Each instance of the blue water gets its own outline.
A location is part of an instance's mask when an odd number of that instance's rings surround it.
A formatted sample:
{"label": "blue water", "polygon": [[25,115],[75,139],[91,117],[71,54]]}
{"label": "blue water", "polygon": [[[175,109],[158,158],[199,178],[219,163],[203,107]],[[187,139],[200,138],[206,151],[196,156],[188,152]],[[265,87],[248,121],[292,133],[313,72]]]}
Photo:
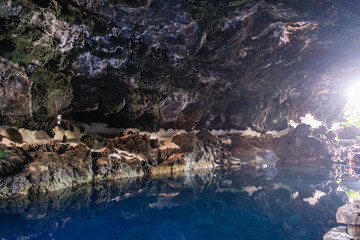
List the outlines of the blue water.
{"label": "blue water", "polygon": [[[276,177],[270,177],[252,168],[242,167],[241,169],[221,170],[185,177],[121,181],[116,183],[106,182],[94,185],[84,185],[77,188],[49,194],[8,201],[0,201],[0,240],[54,239],[58,240],[85,239],[233,239],[255,240],[322,239],[323,234],[330,228],[336,225],[335,216],[337,208],[345,203],[346,199],[343,193],[336,191],[337,184],[329,179],[330,170],[325,168],[303,167],[279,167]],[[316,190],[325,194],[312,206],[307,199],[313,196]]]}

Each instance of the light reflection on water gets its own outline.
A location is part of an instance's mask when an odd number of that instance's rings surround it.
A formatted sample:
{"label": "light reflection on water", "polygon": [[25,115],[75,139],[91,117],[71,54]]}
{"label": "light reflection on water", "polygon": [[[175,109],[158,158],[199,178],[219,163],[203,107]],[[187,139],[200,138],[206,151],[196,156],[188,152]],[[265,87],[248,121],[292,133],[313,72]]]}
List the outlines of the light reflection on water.
{"label": "light reflection on water", "polygon": [[300,167],[279,167],[276,175],[271,179],[249,167],[243,167],[239,170],[219,170],[192,176],[138,181],[132,180],[113,183],[108,182],[95,185],[85,185],[72,190],[24,199],[16,199],[8,202],[0,201],[0,239],[139,239],[242,239],[246,240],[259,239],[263,240],[298,239],[322,239],[322,235],[335,224],[336,209],[345,203],[346,199],[345,193],[336,191],[338,184],[329,180],[330,168]]}

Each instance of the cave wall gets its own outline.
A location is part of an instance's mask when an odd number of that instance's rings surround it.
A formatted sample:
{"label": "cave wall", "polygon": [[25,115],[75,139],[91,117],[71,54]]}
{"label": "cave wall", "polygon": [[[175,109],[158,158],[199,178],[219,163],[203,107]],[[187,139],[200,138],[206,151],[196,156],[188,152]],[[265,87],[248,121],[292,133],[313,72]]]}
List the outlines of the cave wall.
{"label": "cave wall", "polygon": [[290,119],[297,120],[306,113],[311,113],[319,120],[329,123],[338,117],[346,101],[343,93],[348,79],[360,72],[357,53],[360,49],[360,0],[331,1],[323,0],[237,0],[210,0],[206,1],[180,0],[163,1],[159,0],[51,0],[7,0],[0,3],[0,123],[36,129],[47,129],[54,123],[57,115],[83,122],[99,121],[120,127],[137,127],[143,130],[154,130],[161,127],[189,129],[198,128],[228,128],[245,129],[249,126],[257,130],[284,129]]}

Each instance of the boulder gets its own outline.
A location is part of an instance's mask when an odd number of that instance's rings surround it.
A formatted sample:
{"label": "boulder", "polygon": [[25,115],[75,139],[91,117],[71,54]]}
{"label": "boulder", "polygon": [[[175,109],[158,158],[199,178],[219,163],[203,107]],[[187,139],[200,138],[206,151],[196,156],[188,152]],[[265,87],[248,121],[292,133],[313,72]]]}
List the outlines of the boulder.
{"label": "boulder", "polygon": [[352,203],[350,203],[343,206],[338,209],[336,214],[337,222],[340,223],[347,224],[348,226],[348,234],[352,237],[360,237],[360,217],[359,219],[360,213],[360,200],[356,200]]}
{"label": "boulder", "polygon": [[273,129],[276,131],[280,131],[286,129],[288,127],[288,123],[287,118],[286,120],[285,118],[281,120],[274,124]]}
{"label": "boulder", "polygon": [[353,239],[353,237],[352,239],[348,233],[347,234],[346,227],[344,226],[340,226],[332,229],[323,236],[323,240],[349,240]]}
{"label": "boulder", "polygon": [[338,135],[340,139],[356,139],[356,136],[360,136],[360,129],[354,126],[349,126],[344,128],[339,131]]}
{"label": "boulder", "polygon": [[353,203],[347,204],[339,208],[336,214],[337,221],[338,223],[342,223],[350,225],[360,225],[360,217],[359,219],[360,213],[360,202],[358,201],[354,201]]}
{"label": "boulder", "polygon": [[206,130],[200,130],[196,135],[196,136],[199,140],[204,142],[205,143],[216,143],[216,139],[217,140],[215,136],[208,131]]}
{"label": "boulder", "polygon": [[293,130],[292,134],[293,136],[301,138],[304,137],[310,136],[312,132],[312,129],[310,125],[304,124],[300,124]]}

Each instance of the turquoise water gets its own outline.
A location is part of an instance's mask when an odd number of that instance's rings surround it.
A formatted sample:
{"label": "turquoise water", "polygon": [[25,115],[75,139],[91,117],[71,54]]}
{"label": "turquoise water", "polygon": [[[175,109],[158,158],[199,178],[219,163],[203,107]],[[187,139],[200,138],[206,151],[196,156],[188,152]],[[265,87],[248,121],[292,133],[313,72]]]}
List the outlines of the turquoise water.
{"label": "turquoise water", "polygon": [[[190,176],[174,178],[131,180],[113,183],[107,182],[95,185],[84,185],[77,188],[49,194],[8,201],[0,201],[0,240],[19,239],[23,240],[32,239],[100,239],[238,239],[251,240],[320,239],[327,230],[335,225],[335,215],[337,208],[345,203],[346,198],[343,192],[336,191],[337,184],[329,180],[330,171],[325,168],[303,167],[280,167],[275,176],[269,176],[252,168],[242,167],[241,169],[221,170]],[[317,190],[321,197],[317,199],[312,198]]]}

